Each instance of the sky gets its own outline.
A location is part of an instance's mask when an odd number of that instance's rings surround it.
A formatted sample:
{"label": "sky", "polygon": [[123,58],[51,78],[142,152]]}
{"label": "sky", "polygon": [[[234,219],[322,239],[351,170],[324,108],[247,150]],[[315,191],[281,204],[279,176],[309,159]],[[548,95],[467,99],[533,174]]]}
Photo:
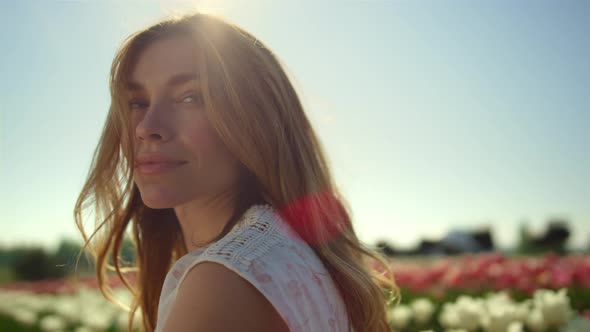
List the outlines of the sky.
{"label": "sky", "polygon": [[81,239],[73,220],[73,207],[83,184],[110,104],[108,76],[115,50],[128,35],[168,15],[195,8],[223,16],[254,34],[279,56],[297,88],[308,115],[325,148],[337,183],[352,208],[353,224],[359,238],[368,245],[384,239],[407,249],[423,238],[437,239],[452,229],[470,230],[490,224],[498,247],[514,246],[520,223],[527,223],[534,231],[542,231],[550,218],[566,218],[572,229],[571,246],[590,247],[590,10],[590,1],[427,1],[376,0],[372,1],[273,1],[269,0],[227,1],[88,1],[26,0],[0,2],[0,228],[0,246],[33,245],[55,246],[62,238]]}

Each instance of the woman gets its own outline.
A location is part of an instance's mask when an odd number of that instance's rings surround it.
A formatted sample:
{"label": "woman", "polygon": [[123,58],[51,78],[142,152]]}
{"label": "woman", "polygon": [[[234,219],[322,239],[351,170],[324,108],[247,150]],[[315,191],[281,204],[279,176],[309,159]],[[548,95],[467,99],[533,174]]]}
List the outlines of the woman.
{"label": "woman", "polygon": [[[95,258],[101,291],[110,299],[105,270],[112,267],[134,295],[129,328],[135,311],[141,309],[143,329],[149,331],[388,331],[386,309],[397,290],[392,274],[382,257],[360,243],[330,174],[323,152],[295,91],[275,55],[257,39],[239,27],[215,17],[194,13],[162,21],[132,35],[123,44],[113,60],[110,81],[112,102],[88,178],[75,206],[76,223]],[[137,254],[133,267],[136,272],[133,286],[120,263],[120,248],[129,224]],[[91,206],[100,223],[90,238],[84,233],[82,213]]]}

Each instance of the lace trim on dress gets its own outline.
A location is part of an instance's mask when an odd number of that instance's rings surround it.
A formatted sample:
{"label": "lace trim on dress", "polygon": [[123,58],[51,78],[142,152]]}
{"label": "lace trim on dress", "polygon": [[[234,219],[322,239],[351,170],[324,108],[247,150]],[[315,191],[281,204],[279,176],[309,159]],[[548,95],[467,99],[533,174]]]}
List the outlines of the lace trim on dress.
{"label": "lace trim on dress", "polygon": [[237,234],[230,237],[225,237],[207,248],[200,258],[204,258],[207,256],[217,257],[230,262],[237,263],[247,270],[254,259],[260,256],[279,243],[283,242],[284,238],[280,233],[276,231],[279,216],[275,215],[273,209],[270,205],[254,205],[245,212],[241,221],[231,230]]}

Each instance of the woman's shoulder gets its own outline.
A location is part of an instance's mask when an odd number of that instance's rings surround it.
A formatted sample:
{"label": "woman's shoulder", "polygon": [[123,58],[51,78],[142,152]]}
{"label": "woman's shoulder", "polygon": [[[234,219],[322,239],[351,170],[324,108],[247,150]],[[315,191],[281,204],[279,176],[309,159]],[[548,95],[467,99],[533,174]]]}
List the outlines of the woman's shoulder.
{"label": "woman's shoulder", "polygon": [[302,330],[345,330],[346,312],[342,299],[329,273],[315,253],[274,209],[268,206],[252,206],[244,215],[242,219],[225,237],[193,256],[187,255],[177,262],[176,271],[179,283],[194,266],[204,262],[214,262],[222,265],[249,282],[265,296],[287,322],[293,331]]}
{"label": "woman's shoulder", "polygon": [[204,250],[199,256],[198,260],[220,260],[228,262],[242,270],[255,272],[263,267],[269,269],[274,269],[287,272],[293,272],[297,270],[324,269],[323,265],[314,251],[296,232],[277,210],[268,205],[255,205],[248,209],[244,214],[240,222],[223,238]]}
{"label": "woman's shoulder", "polygon": [[288,242],[284,233],[277,229],[278,215],[269,205],[256,205],[249,208],[242,216],[229,233],[219,240],[203,248],[188,253],[178,259],[173,265],[168,273],[175,287],[180,282],[192,267],[203,261],[212,261],[221,263],[224,265],[233,265],[233,269],[248,270],[253,260],[261,257],[272,248],[277,246],[281,246]]}
{"label": "woman's shoulder", "polygon": [[274,209],[267,207],[257,207],[246,213],[247,219],[233,234],[212,246],[200,257],[199,261],[214,261],[220,263],[233,270],[257,288],[273,305],[289,324],[292,331],[320,330],[325,331],[345,331],[347,322],[346,309],[339,292],[329,273],[312,248],[308,246],[282,217]]}
{"label": "woman's shoulder", "polygon": [[251,279],[255,282],[269,283],[271,278],[273,284],[282,283],[310,282],[324,288],[329,287],[331,292],[334,288],[327,269],[316,253],[283,218],[275,209],[268,205],[255,205],[248,209],[240,220],[226,236],[206,248],[187,254],[176,262],[170,272],[179,282],[191,268],[202,262],[215,262],[221,264],[242,275]]}
{"label": "woman's shoulder", "polygon": [[286,225],[277,211],[269,205],[254,205],[245,212],[240,220],[227,235],[215,243],[205,249],[199,259],[218,259],[230,262],[241,268],[248,269],[254,260],[258,259],[263,256],[272,249],[275,250],[284,246],[291,242],[290,233],[285,232]]}

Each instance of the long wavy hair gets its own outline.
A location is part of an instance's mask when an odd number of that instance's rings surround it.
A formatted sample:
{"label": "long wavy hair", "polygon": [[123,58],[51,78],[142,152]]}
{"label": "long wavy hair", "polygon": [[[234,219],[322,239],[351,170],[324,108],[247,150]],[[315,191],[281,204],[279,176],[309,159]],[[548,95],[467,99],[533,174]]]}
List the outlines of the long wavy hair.
{"label": "long wavy hair", "polygon": [[[399,291],[387,261],[380,253],[361,243],[354,231],[348,206],[334,184],[322,147],[307,117],[297,94],[276,55],[259,40],[236,25],[213,16],[192,12],[184,15],[167,18],[129,36],[118,49],[112,64],[110,75],[111,105],[87,178],[74,209],[75,221],[85,241],[84,251],[92,255],[101,292],[106,298],[116,303],[108,283],[109,271],[113,272],[133,294],[128,327],[133,330],[133,317],[139,310],[144,331],[153,331],[156,325],[159,298],[165,276],[172,264],[187,252],[179,223],[173,209],[151,209],[143,203],[133,179],[133,134],[128,117],[128,96],[125,88],[133,66],[147,45],[162,38],[185,37],[195,46],[204,104],[208,120],[224,144],[240,163],[242,170],[242,188],[234,215],[214,242],[225,236],[241,215],[252,203],[272,204],[311,247],[324,264],[338,288],[345,303],[351,324],[355,331],[389,331],[386,312],[388,306],[395,300],[399,301]],[[129,227],[136,256],[133,262],[123,262],[119,253]],[[90,236],[84,231],[83,216],[89,209],[96,218],[95,228]]]}

